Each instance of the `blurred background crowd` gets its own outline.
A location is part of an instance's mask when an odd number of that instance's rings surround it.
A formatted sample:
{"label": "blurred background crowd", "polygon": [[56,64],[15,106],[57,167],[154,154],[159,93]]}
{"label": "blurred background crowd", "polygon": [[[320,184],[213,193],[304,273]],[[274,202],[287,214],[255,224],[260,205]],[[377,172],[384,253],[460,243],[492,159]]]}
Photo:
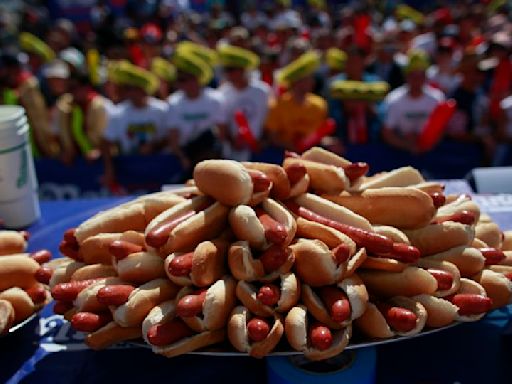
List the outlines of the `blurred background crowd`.
{"label": "blurred background crowd", "polygon": [[[369,145],[408,160],[424,156],[426,152],[455,145],[477,148],[476,165],[510,165],[512,161],[512,22],[509,1],[373,1],[283,0],[277,1],[165,0],[85,0],[73,2],[55,1],[3,1],[0,5],[0,104],[21,104],[29,117],[33,153],[37,160],[50,159],[68,168],[79,162],[102,164],[102,184],[114,190],[118,183],[116,158],[162,154],[173,157],[180,174],[173,181],[189,178],[193,165],[204,158],[280,161],[285,150],[299,151],[313,141],[339,154],[349,156],[351,147]],[[456,103],[439,141],[425,148],[417,140],[437,107],[452,98]],[[444,161],[458,160],[455,150]]]}

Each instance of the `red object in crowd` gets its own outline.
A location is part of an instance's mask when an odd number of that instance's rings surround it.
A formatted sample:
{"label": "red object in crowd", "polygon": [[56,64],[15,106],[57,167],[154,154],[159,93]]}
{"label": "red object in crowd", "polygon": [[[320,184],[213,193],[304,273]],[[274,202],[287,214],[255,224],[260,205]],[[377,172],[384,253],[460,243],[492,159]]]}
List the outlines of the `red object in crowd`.
{"label": "red object in crowd", "polygon": [[491,118],[497,120],[500,115],[500,104],[501,100],[507,96],[509,91],[512,84],[512,63],[508,58],[500,61],[494,72],[494,78],[491,85],[489,94],[491,99],[490,102],[490,112]]}
{"label": "red object in crowd", "polygon": [[417,142],[418,149],[422,151],[427,151],[431,149],[439,142],[448,122],[453,115],[456,109],[456,100],[450,99],[444,102],[439,103],[430,115],[419,136]]}
{"label": "red object in crowd", "polygon": [[237,124],[239,137],[248,145],[253,152],[259,152],[259,145],[257,140],[254,136],[248,122],[247,118],[244,113],[240,110],[236,110],[234,115],[235,123]]}
{"label": "red object in crowd", "polygon": [[325,120],[325,122],[314,132],[306,137],[302,139],[297,141],[296,146],[297,152],[303,152],[308,149],[320,143],[324,137],[331,135],[335,132],[336,125],[334,120],[329,118]]}
{"label": "red object in crowd", "polygon": [[144,25],[143,25],[140,31],[140,34],[143,40],[147,41],[147,42],[155,44],[160,42],[162,38],[162,32],[160,28],[156,24],[152,23],[148,23]]}
{"label": "red object in crowd", "polygon": [[354,32],[354,43],[358,46],[363,49],[367,52],[370,52],[371,48],[371,41],[369,33],[369,29],[371,20],[369,14],[362,14],[357,16],[356,16],[353,22]]}

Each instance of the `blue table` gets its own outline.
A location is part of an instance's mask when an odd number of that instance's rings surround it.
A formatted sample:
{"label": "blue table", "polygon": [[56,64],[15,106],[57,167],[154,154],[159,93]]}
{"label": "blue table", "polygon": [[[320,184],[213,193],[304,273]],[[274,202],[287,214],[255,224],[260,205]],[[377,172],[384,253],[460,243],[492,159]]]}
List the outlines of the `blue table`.
{"label": "blue table", "polygon": [[[23,377],[25,383],[141,382],[150,380],[161,381],[209,383],[230,383],[236,378],[247,383],[264,383],[266,379],[265,360],[241,357],[181,356],[170,360],[153,354],[150,350],[141,348],[122,348],[96,352],[85,349],[80,337],[67,326],[52,328],[56,321],[51,304],[42,311],[41,316],[16,333],[0,339],[0,382]],[[379,382],[408,383],[454,383],[510,382],[512,354],[512,336],[502,335],[512,312],[510,305],[505,311],[495,311],[478,323],[465,324],[428,336],[381,346],[377,350],[377,373]],[[59,243],[65,230],[77,225],[95,213],[121,203],[130,198],[106,198],[100,199],[47,202],[41,202],[42,219],[30,228],[31,236],[29,251],[47,247],[57,256]],[[49,354],[41,348],[41,340],[48,341],[50,337],[67,346],[68,350]],[[502,209],[491,214],[503,228],[512,228],[512,213]]]}

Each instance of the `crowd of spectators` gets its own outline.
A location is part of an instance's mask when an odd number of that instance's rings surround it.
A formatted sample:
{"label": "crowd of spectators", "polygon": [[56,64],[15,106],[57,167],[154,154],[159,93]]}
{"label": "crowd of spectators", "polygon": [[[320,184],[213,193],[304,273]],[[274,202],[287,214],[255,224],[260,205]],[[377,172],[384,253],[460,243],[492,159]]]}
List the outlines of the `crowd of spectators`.
{"label": "crowd of spectators", "polygon": [[[330,117],[335,123],[335,130],[321,138],[320,144],[340,154],[350,145],[378,142],[415,155],[425,150],[418,146],[418,137],[436,106],[448,99],[456,100],[456,111],[446,126],[443,139],[481,145],[483,165],[501,165],[512,144],[512,21],[506,1],[447,1],[440,5],[421,2],[423,10],[390,1],[374,1],[347,3],[313,0],[297,3],[283,0],[272,2],[247,0],[237,2],[205,1],[203,14],[192,11],[185,1],[127,1],[122,13],[113,13],[107,1],[99,0],[90,10],[90,28],[80,31],[67,19],[50,20],[43,5],[33,1],[19,13],[0,12],[0,104],[20,104],[25,107],[30,123],[34,156],[57,158],[68,165],[80,156],[92,161],[102,158],[105,163],[106,183],[114,183],[116,178],[112,158],[118,154],[148,154],[168,152],[177,156],[183,168],[189,171],[201,159],[217,157],[248,161],[254,152],[270,146],[293,151],[299,150],[301,141],[322,129]],[[250,132],[240,128],[246,120]]]}

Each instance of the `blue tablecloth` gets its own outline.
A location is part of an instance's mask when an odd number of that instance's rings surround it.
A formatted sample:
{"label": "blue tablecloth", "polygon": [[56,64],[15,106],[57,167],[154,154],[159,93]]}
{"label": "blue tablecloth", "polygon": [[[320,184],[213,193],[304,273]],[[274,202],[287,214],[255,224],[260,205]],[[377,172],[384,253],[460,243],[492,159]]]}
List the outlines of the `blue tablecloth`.
{"label": "blue tablecloth", "polygon": [[[67,324],[61,325],[62,320],[52,314],[51,303],[43,311],[39,317],[17,332],[0,339],[0,383],[9,380],[16,382],[23,378],[23,383],[142,382],[148,380],[203,383],[228,383],[240,379],[247,383],[264,383],[266,379],[265,360],[241,357],[184,356],[168,359],[152,354],[150,350],[139,348],[121,348],[97,352],[86,350],[81,342],[81,335],[72,331]],[[432,335],[377,347],[377,374],[379,382],[408,383],[454,383],[510,382],[512,354],[512,337],[502,334],[510,318],[511,307],[503,311],[495,311],[478,323],[464,324]],[[58,245],[65,230],[78,224],[95,213],[128,200],[128,198],[106,198],[102,199],[48,202],[41,203],[42,219],[30,228],[31,236],[29,250],[46,248],[58,255]],[[503,207],[489,213],[502,227],[512,229],[512,213]],[[54,346],[53,341],[66,346],[66,351],[48,353]]]}

